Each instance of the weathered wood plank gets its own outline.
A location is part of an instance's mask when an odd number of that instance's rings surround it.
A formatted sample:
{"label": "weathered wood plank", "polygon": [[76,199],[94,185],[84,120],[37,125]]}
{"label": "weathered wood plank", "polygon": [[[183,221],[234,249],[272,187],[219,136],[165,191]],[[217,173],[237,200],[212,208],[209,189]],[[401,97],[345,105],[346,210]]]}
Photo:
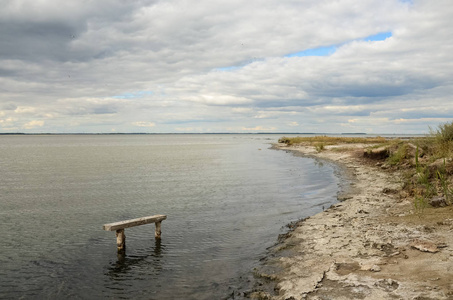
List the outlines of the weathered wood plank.
{"label": "weathered wood plank", "polygon": [[133,219],[107,224],[103,225],[103,229],[107,231],[115,231],[119,229],[122,229],[141,225],[159,222],[160,223],[161,221],[166,219],[168,217],[165,215],[153,215],[155,216],[151,216]]}

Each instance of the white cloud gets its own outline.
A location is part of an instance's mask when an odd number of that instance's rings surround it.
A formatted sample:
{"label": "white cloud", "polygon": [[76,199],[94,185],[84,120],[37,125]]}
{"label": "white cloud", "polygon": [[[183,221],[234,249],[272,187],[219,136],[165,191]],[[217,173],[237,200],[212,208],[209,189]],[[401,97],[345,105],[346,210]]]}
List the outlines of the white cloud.
{"label": "white cloud", "polygon": [[24,106],[20,106],[15,109],[15,113],[20,114],[32,114],[36,113],[37,109],[36,107]]}
{"label": "white cloud", "polygon": [[266,127],[260,126],[256,126],[252,128],[243,127],[242,130],[245,131],[267,131],[271,132],[276,130],[278,128],[274,127]]}
{"label": "white cloud", "polygon": [[[257,119],[265,130],[290,131],[299,126],[306,131],[327,132],[346,128],[360,132],[369,127],[378,132],[408,131],[420,132],[452,116],[453,70],[451,29],[453,10],[450,0],[421,0],[410,2],[391,0],[342,0],[216,1],[201,0],[195,3],[184,0],[154,1],[68,1],[62,2],[22,0],[5,2],[0,13],[0,108],[3,120],[16,118],[1,130],[45,119],[45,129],[54,132],[109,132],[113,127],[119,132],[133,132],[138,127],[151,127],[158,132],[191,131],[201,132],[250,129],[259,128],[252,122]],[[309,49],[336,45],[336,52],[327,57],[286,57],[286,55]],[[362,38],[382,32],[391,32],[392,36],[382,41],[367,41]],[[137,120],[150,120],[155,126],[139,126]],[[35,125],[22,128],[32,131],[43,127]]]}
{"label": "white cloud", "polygon": [[153,122],[145,122],[141,121],[143,122],[133,122],[132,124],[133,126],[144,127],[154,127],[156,124]]}
{"label": "white cloud", "polygon": [[209,95],[205,95],[186,97],[185,100],[196,102],[208,105],[219,105],[230,106],[244,104],[248,104],[252,102],[252,100],[244,97],[233,96],[229,95],[215,94],[211,94]]}
{"label": "white cloud", "polygon": [[245,114],[253,112],[253,109],[249,107],[233,107],[232,110],[235,113],[243,113]]}
{"label": "white cloud", "polygon": [[32,120],[34,121],[31,121],[23,125],[23,128],[28,129],[33,129],[35,128],[44,126],[44,121],[36,120]]}
{"label": "white cloud", "polygon": [[16,121],[16,119],[12,118],[7,118],[5,119],[0,119],[0,126],[5,127],[3,128],[8,128],[14,126],[14,125]]}
{"label": "white cloud", "polygon": [[201,132],[199,131],[193,127],[176,127],[175,129],[176,131],[187,132]]}

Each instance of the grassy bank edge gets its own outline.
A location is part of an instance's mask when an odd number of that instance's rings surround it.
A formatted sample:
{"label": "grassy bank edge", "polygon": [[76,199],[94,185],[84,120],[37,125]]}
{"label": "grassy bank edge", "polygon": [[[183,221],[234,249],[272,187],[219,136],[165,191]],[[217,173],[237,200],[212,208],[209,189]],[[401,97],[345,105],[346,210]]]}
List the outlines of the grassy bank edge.
{"label": "grassy bank edge", "polygon": [[430,207],[441,207],[453,205],[453,121],[439,125],[437,129],[430,129],[430,134],[424,137],[404,139],[377,137],[337,137],[323,136],[301,137],[281,137],[278,142],[294,147],[303,146],[314,147],[318,152],[325,151],[346,151],[351,148],[347,145],[358,144],[363,145],[363,158],[390,172],[398,170],[402,175],[403,190],[412,201],[415,214],[422,215],[425,208]]}

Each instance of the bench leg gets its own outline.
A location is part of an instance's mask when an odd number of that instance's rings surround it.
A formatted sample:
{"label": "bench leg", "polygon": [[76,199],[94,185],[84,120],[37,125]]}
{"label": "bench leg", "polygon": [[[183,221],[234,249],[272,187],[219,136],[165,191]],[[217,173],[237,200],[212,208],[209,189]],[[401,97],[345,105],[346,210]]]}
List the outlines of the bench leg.
{"label": "bench leg", "polygon": [[160,239],[161,237],[161,222],[155,222],[155,237],[156,239]]}
{"label": "bench leg", "polygon": [[126,237],[124,231],[124,229],[118,229],[117,231],[116,229],[117,245],[118,253],[124,252],[125,250],[126,245],[125,244]]}

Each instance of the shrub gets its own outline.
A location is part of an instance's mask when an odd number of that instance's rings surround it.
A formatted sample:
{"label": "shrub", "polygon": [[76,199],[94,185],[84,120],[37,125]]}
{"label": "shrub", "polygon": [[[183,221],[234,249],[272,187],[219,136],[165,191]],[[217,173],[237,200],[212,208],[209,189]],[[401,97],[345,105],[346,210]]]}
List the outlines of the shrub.
{"label": "shrub", "polygon": [[324,143],[317,143],[316,142],[315,147],[318,153],[324,150],[325,146]]}
{"label": "shrub", "polygon": [[288,145],[292,145],[292,139],[287,137],[283,137],[279,139],[278,142],[279,143],[283,143]]}
{"label": "shrub", "polygon": [[434,140],[434,145],[433,147],[434,153],[433,153],[436,158],[451,157],[453,156],[453,121],[445,123],[439,125],[437,131],[430,128],[431,136]]}
{"label": "shrub", "polygon": [[435,131],[431,130],[431,133],[435,136],[438,141],[439,142],[443,143],[447,143],[453,141],[453,121],[451,122],[444,123],[439,125],[437,130]]}
{"label": "shrub", "polygon": [[405,159],[409,158],[408,151],[408,145],[405,143],[401,143],[401,144],[397,146],[397,148],[388,159],[388,163],[391,165],[396,165],[402,163],[404,159]]}

